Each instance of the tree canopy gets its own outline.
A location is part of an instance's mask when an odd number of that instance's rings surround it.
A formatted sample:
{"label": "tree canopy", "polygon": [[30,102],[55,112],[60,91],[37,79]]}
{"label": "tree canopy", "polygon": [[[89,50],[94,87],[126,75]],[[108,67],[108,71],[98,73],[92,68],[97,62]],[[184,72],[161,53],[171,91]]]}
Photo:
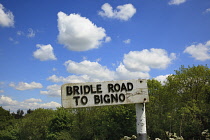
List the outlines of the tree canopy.
{"label": "tree canopy", "polygon": [[[135,107],[132,103],[131,105],[123,105],[99,107],[74,109],[57,108],[56,110],[44,109],[28,110],[27,114],[23,115],[23,111],[19,110],[15,113],[10,114],[10,112],[0,107],[0,140],[12,140],[27,139],[38,140],[40,139],[53,140],[118,140],[126,135],[128,136],[135,135],[136,131],[136,124]],[[162,139],[167,139],[166,131],[177,133],[177,135],[182,136],[186,139],[202,139],[202,131],[207,129],[210,130],[210,69],[206,66],[199,65],[197,66],[187,67],[181,66],[179,70],[175,70],[175,74],[169,75],[165,83],[162,83],[154,79],[150,79],[147,81],[149,94],[149,101],[146,106],[147,132],[151,139],[154,139],[158,137]]]}

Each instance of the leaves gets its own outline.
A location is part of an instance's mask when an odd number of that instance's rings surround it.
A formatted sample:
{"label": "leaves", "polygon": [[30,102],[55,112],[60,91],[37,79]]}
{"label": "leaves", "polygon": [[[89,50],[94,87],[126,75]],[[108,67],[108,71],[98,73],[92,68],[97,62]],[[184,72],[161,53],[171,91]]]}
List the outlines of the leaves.
{"label": "leaves", "polygon": [[[135,106],[131,104],[132,105],[123,105],[99,107],[89,108],[71,109],[57,108],[57,110],[41,109],[37,109],[33,111],[28,110],[26,115],[24,117],[22,111],[18,109],[17,114],[12,114],[21,116],[16,119],[7,111],[0,107],[0,139],[26,139],[67,140],[118,140],[126,135],[130,136],[136,133],[136,125]],[[149,93],[149,101],[146,105],[147,135],[154,139],[158,137],[162,139],[167,139],[165,131],[175,132],[177,135],[182,136],[186,139],[199,139],[202,137],[201,132],[206,129],[210,129],[210,69],[206,66],[200,66],[187,67],[181,66],[179,70],[176,70],[174,75],[170,75],[163,86],[159,81],[152,79],[147,81]]]}

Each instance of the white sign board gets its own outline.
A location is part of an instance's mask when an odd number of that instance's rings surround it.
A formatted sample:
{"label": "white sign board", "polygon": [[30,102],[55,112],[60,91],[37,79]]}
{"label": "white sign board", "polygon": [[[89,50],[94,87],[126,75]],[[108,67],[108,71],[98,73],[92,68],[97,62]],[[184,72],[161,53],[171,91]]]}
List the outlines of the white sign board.
{"label": "white sign board", "polygon": [[70,108],[89,107],[98,106],[113,105],[126,104],[139,103],[148,102],[149,100],[147,84],[147,80],[143,79],[140,79],[136,80],[130,80],[112,81],[98,82],[76,83],[70,83],[62,85],[61,89],[62,99],[62,106],[65,108]]}

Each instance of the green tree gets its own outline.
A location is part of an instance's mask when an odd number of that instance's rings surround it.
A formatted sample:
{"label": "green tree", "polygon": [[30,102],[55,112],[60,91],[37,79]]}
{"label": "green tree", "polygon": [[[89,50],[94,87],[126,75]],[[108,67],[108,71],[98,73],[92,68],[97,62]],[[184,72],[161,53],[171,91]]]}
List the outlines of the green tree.
{"label": "green tree", "polygon": [[16,121],[12,115],[11,115],[9,111],[6,110],[1,107],[0,108],[0,140],[14,140],[18,138],[18,130],[16,126]]}
{"label": "green tree", "polygon": [[32,139],[34,140],[47,139],[48,133],[48,129],[50,125],[50,121],[53,117],[55,111],[54,110],[46,109],[40,109],[42,108],[34,110],[34,112],[30,114],[26,114],[24,118],[20,120],[18,124],[19,126],[19,139]]}
{"label": "green tree", "polygon": [[93,125],[95,136],[95,138],[99,139],[100,140],[107,140],[105,139],[114,140],[118,140],[124,136],[127,135],[131,135],[136,134],[136,123],[135,110],[135,106],[133,105],[119,105],[115,106],[110,106],[102,107],[98,107],[93,111],[97,114],[92,118],[94,122]]}
{"label": "green tree", "polygon": [[210,103],[208,99],[209,99],[210,95],[210,70],[207,66],[197,65],[199,66],[195,66],[186,68],[183,65],[179,70],[175,70],[176,74],[169,76],[165,85],[165,88],[166,92],[171,94],[173,95],[169,96],[173,98],[173,102],[174,104],[170,106],[167,106],[172,110],[168,113],[174,114],[171,116],[173,120],[172,130],[175,132],[178,132],[187,139],[195,138],[197,139],[201,137],[201,132],[205,129],[209,129],[210,124],[208,119],[210,116]]}
{"label": "green tree", "polygon": [[27,112],[27,114],[31,114],[33,111],[34,110],[28,109]]}
{"label": "green tree", "polygon": [[9,125],[9,122],[12,118],[13,120],[13,117],[10,113],[10,112],[6,110],[1,107],[0,108],[0,122],[1,126],[0,124],[0,130],[4,130],[7,125]]}
{"label": "green tree", "polygon": [[18,140],[19,138],[19,127],[17,123],[17,120],[15,119],[13,119],[9,121],[9,125],[3,130],[0,131],[0,140]]}
{"label": "green tree", "polygon": [[210,116],[210,70],[207,66],[197,65],[199,66],[187,67],[181,66],[180,70],[175,70],[175,74],[169,76],[166,81],[163,85],[158,81],[153,79],[148,81],[149,96],[150,100],[146,105],[147,117],[147,122],[148,134],[153,140],[155,137],[159,137],[165,140],[165,131],[175,132],[182,136],[186,139],[201,139],[201,132],[205,129],[210,129],[210,124],[209,120]]}
{"label": "green tree", "polygon": [[[167,101],[167,93],[165,93],[163,85],[158,81],[154,79],[150,79],[152,80],[147,80],[148,89],[149,95],[149,101],[150,102],[146,103],[146,112],[147,128],[148,134],[151,138],[152,139],[159,137],[163,138],[165,134],[165,130],[169,129],[166,127],[167,126],[169,126],[167,123],[166,118],[166,113],[168,110],[167,105],[165,104],[171,103]],[[165,126],[165,125],[166,123],[167,125]]]}
{"label": "green tree", "polygon": [[57,139],[68,140],[73,140],[72,135],[71,137],[73,127],[73,123],[75,116],[71,111],[73,110],[71,110],[62,108],[62,107],[58,108],[57,109],[55,112],[55,115],[53,117],[50,121],[49,130],[48,139],[52,139],[59,140]]}

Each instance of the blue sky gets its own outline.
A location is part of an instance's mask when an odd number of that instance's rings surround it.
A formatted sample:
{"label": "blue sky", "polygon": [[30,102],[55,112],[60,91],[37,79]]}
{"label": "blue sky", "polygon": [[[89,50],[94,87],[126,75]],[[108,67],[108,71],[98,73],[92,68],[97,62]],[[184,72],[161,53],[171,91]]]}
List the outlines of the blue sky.
{"label": "blue sky", "polygon": [[210,64],[210,0],[201,0],[140,0],[88,0],[63,0],[59,1],[51,0],[32,0],[28,1],[24,0],[14,1],[0,0],[0,106],[15,113],[17,109],[54,108],[61,106],[60,88],[63,83],[69,83],[107,81],[111,80],[148,79],[156,78],[158,80],[163,81],[170,74],[172,74],[182,65],[186,66]]}

